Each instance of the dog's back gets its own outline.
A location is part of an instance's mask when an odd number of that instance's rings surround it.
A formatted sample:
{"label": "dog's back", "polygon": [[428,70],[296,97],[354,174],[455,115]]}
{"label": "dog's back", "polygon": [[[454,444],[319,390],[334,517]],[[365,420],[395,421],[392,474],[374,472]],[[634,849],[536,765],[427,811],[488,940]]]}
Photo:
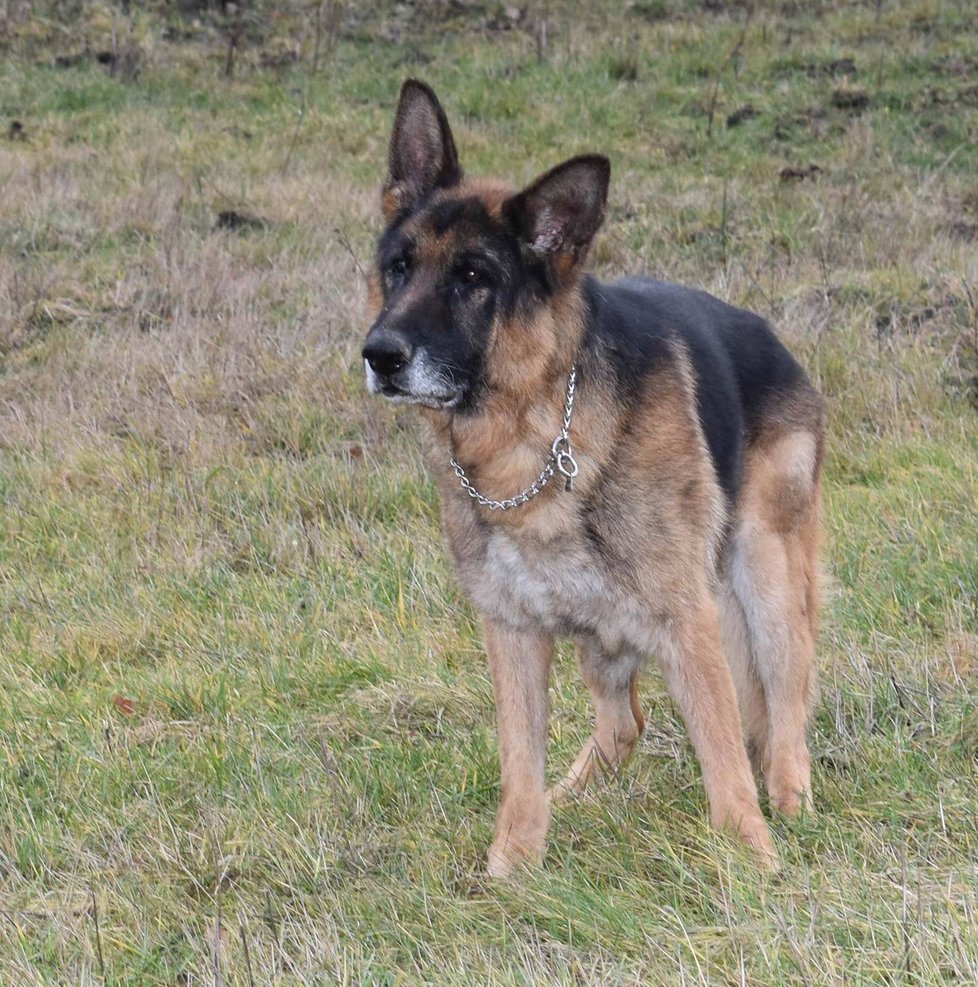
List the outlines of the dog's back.
{"label": "dog's back", "polygon": [[590,312],[587,340],[603,357],[615,375],[623,401],[634,401],[643,381],[672,338],[680,341],[687,352],[695,379],[698,416],[721,486],[732,504],[736,501],[743,475],[745,446],[763,435],[774,422],[790,417],[799,427],[821,434],[821,401],[804,372],[761,316],[725,303],[703,291],[649,278],[630,277],[605,285],[588,278],[584,288]]}

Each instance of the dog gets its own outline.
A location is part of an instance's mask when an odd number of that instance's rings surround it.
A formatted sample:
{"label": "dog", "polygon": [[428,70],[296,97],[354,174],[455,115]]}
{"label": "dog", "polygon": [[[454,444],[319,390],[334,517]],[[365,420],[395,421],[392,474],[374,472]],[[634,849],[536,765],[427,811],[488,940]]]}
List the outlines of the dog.
{"label": "dog", "polygon": [[[810,758],[805,734],[815,681],[814,655],[819,606],[820,476],[824,445],[823,402],[808,377],[762,318],[690,288],[639,277],[601,284],[585,271],[590,246],[604,219],[610,173],[609,158],[592,153],[567,160],[518,191],[499,181],[465,178],[445,111],[426,83],[408,79],[400,91],[382,194],[383,230],[369,283],[374,320],[362,350],[368,390],[392,402],[420,405],[427,453],[440,493],[443,526],[461,584],[481,615],[497,717],[501,795],[487,869],[496,878],[542,862],[553,803],[621,770],[645,729],[637,682],[646,659],[655,658],[700,762],[712,823],[740,837],[763,866],[777,868],[776,853],[759,804],[754,772],[763,777],[772,807],[792,817],[811,804]],[[593,696],[594,730],[564,779],[548,792],[545,781],[549,678],[556,637],[575,638],[581,673]]]}

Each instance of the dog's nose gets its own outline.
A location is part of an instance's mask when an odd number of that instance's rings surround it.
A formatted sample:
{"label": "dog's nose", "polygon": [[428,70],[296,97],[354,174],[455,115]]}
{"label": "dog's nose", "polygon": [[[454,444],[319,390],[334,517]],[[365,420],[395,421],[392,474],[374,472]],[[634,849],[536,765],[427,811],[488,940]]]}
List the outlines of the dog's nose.
{"label": "dog's nose", "polygon": [[362,351],[362,356],[374,372],[381,376],[389,377],[401,370],[411,361],[413,354],[413,347],[404,337],[396,333],[383,331],[371,333]]}

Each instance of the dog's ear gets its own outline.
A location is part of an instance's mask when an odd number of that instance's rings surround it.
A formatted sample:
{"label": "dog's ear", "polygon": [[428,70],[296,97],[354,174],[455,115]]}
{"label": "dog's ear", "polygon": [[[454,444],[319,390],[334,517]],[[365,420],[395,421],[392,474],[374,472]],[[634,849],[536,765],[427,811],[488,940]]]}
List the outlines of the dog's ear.
{"label": "dog's ear", "polygon": [[569,272],[586,254],[591,241],[604,219],[610,174],[610,161],[602,155],[586,155],[570,159],[536,179],[530,186],[509,200],[504,206],[504,214],[516,232],[531,251],[542,258],[551,260],[558,274]]}
{"label": "dog's ear", "polygon": [[437,188],[451,187],[461,180],[462,174],[452,133],[445,113],[431,88],[419,80],[409,79],[402,85],[389,150],[389,169],[382,196],[382,205],[385,218],[390,222],[398,215],[413,208],[427,194]]}

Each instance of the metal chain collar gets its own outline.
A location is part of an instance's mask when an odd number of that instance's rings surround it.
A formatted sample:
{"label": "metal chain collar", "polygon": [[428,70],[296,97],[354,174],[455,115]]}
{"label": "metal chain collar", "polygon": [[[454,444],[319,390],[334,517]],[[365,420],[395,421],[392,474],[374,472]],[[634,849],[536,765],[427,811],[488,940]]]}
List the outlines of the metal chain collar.
{"label": "metal chain collar", "polygon": [[463,489],[482,506],[487,507],[491,510],[509,510],[527,503],[539,494],[557,471],[565,478],[565,491],[571,491],[573,480],[578,474],[579,466],[573,455],[569,434],[576,382],[576,366],[572,366],[568,379],[566,398],[561,431],[552,443],[551,454],[537,478],[528,487],[518,494],[504,500],[494,500],[485,496],[474,487],[460,463],[453,457],[450,462]]}

